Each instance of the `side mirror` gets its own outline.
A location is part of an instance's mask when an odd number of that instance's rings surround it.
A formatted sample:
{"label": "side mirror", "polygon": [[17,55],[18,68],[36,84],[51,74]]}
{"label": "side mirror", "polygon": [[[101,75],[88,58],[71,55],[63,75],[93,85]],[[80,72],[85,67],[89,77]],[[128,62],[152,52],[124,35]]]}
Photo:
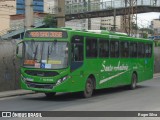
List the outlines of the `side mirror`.
{"label": "side mirror", "polygon": [[22,50],[23,42],[24,41],[20,42],[16,45],[16,54],[17,58],[23,59],[22,58]]}

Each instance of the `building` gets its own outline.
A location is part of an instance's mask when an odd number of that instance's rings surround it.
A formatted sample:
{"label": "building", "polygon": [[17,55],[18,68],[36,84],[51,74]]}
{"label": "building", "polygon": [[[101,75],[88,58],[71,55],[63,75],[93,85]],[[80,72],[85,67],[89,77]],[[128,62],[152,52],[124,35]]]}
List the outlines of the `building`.
{"label": "building", "polygon": [[[33,11],[36,12],[44,12],[44,0],[33,0]],[[25,0],[18,0],[14,1],[16,2],[16,14],[24,14],[25,12]]]}
{"label": "building", "polygon": [[160,19],[153,19],[151,22],[151,29],[155,30],[154,31],[154,35],[160,35]]}
{"label": "building", "polygon": [[[91,29],[94,30],[104,29],[112,31],[114,26],[114,17],[104,17],[102,18],[92,18],[91,21]],[[80,20],[75,20],[67,21],[66,23],[66,27],[70,27],[76,29],[80,29],[80,30],[84,29],[88,29],[88,19],[84,19]],[[116,18],[116,22],[115,27],[116,27],[116,31],[120,32],[124,32],[122,30],[122,23],[121,25],[122,21],[121,16],[117,16]]]}
{"label": "building", "polygon": [[0,31],[1,33],[7,30],[8,28],[9,30],[10,24],[10,17],[8,16],[16,14],[16,2],[14,1],[0,1]]}
{"label": "building", "polygon": [[[88,30],[88,19],[83,19],[79,20],[73,20],[65,22],[65,26],[68,27],[78,30]],[[91,30],[99,30],[100,28],[101,18],[92,18],[91,21]]]}
{"label": "building", "polygon": [[[77,20],[66,21],[65,24],[65,26],[68,27],[79,30],[88,30],[88,19],[83,19],[79,20],[75,19]],[[91,30],[99,30],[100,29],[101,19],[102,18],[92,18],[91,21]]]}
{"label": "building", "polygon": [[77,30],[87,30],[88,28],[88,20],[86,19],[83,19],[79,20],[73,20],[65,22],[65,27],[69,27]]}
{"label": "building", "polygon": [[44,13],[55,14],[57,13],[58,7],[58,0],[44,0]]}
{"label": "building", "polygon": [[[41,12],[48,13],[55,14],[55,13],[57,10],[58,0],[33,0],[33,10],[34,12],[38,12],[43,13]],[[25,6],[24,3],[25,5],[25,0],[16,0],[16,14],[24,14],[25,10],[24,11]]]}
{"label": "building", "polygon": [[[100,10],[100,1],[102,0],[65,0],[66,6],[66,13],[76,13],[90,11]],[[70,9],[71,8],[73,9]]]}
{"label": "building", "polygon": [[[3,0],[5,1],[0,1],[0,27],[1,25],[0,30],[0,35],[7,32],[8,30],[13,29],[15,29],[13,28],[24,24],[24,17],[23,17],[22,17],[25,12],[25,0],[5,0],[7,1]],[[58,0],[33,0],[33,8],[34,12],[41,13],[45,12],[46,13],[51,13],[55,14],[56,12],[55,10],[59,9],[56,7]],[[16,20],[12,20],[13,16],[16,16]],[[18,19],[19,16],[19,21]],[[21,19],[23,18],[23,20]]]}
{"label": "building", "polygon": [[[101,18],[101,28],[105,28],[107,30],[113,30],[114,26],[114,17],[105,17]],[[116,19],[115,23],[117,23],[115,25],[116,31],[121,31],[121,25],[122,21],[121,16],[117,16]]]}

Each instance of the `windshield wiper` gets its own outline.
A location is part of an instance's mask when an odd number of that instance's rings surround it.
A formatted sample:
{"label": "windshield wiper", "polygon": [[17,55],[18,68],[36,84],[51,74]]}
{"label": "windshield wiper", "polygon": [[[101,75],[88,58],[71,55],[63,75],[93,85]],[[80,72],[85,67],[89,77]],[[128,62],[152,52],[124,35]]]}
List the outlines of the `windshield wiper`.
{"label": "windshield wiper", "polygon": [[47,57],[47,65],[48,63],[50,52],[49,47],[51,46],[48,46],[48,50]]}
{"label": "windshield wiper", "polygon": [[43,51],[44,47],[44,41],[42,44],[41,54],[40,63],[42,62]]}
{"label": "windshield wiper", "polygon": [[36,60],[37,53],[38,47],[38,45],[36,45],[36,48],[34,54],[34,60]]}

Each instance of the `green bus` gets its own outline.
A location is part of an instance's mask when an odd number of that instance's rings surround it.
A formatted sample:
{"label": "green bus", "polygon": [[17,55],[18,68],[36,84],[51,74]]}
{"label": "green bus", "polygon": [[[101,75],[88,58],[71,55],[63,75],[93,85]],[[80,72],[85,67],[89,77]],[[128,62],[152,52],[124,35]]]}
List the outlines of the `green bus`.
{"label": "green bus", "polygon": [[[73,30],[69,28],[37,28],[26,31],[23,41],[17,45],[17,56],[22,57],[21,76],[21,85],[22,89],[30,90],[44,93],[48,97],[52,97],[58,92],[81,92],[85,98],[91,97],[95,89],[100,89],[113,87],[126,85],[131,89],[135,89],[138,82],[140,82],[154,78],[153,77],[153,66],[154,62],[153,45],[153,41],[151,40],[129,37],[124,34],[98,30],[83,31],[77,30]],[[22,53],[20,56],[19,46],[22,42]]]}

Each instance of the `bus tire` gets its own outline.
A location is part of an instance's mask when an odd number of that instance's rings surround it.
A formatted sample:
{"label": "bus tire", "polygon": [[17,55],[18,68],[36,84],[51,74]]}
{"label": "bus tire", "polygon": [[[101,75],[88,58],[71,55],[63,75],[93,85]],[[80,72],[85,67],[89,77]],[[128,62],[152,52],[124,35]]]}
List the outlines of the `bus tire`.
{"label": "bus tire", "polygon": [[88,98],[92,96],[93,92],[94,86],[93,80],[90,78],[88,78],[86,82],[85,89],[83,92],[83,96],[84,98]]}
{"label": "bus tire", "polygon": [[137,76],[134,72],[132,75],[131,82],[130,89],[133,90],[137,87]]}
{"label": "bus tire", "polygon": [[46,97],[49,98],[53,98],[55,96],[56,92],[52,92],[50,93],[45,93]]}

